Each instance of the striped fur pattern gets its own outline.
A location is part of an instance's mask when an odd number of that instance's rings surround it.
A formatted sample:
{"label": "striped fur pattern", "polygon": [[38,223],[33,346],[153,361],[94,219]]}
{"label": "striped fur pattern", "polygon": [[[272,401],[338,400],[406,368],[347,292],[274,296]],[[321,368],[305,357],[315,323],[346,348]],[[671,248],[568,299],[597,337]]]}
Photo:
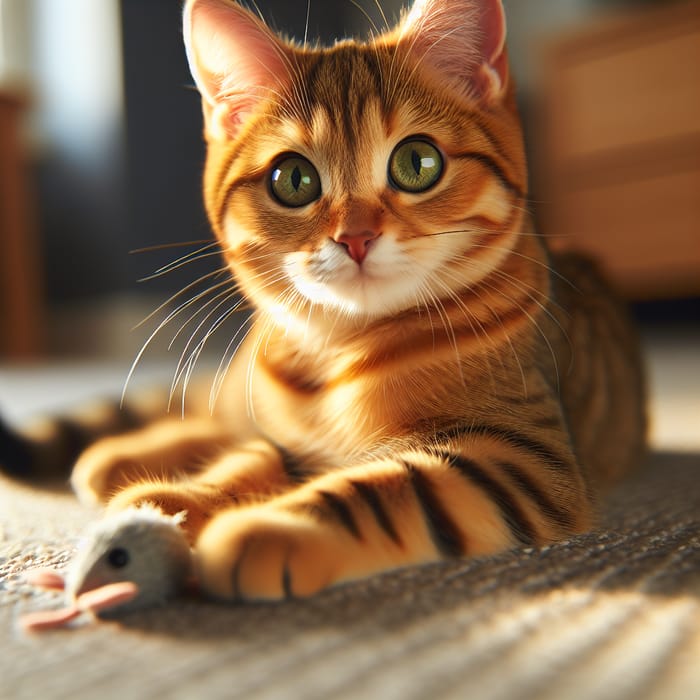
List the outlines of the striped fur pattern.
{"label": "striped fur pattern", "polygon": [[[592,264],[575,256],[553,257],[527,216],[527,169],[505,47],[505,22],[500,0],[417,0],[397,28],[366,43],[343,41],[330,48],[299,47],[278,38],[254,15],[230,0],[188,0],[185,7],[185,39],[191,68],[202,97],[208,154],[203,185],[207,212],[229,268],[257,311],[210,416],[150,424],[139,430],[95,443],[78,461],[71,480],[80,498],[117,510],[136,503],[155,503],[167,512],[187,511],[186,527],[195,549],[203,590],[220,599],[269,599],[312,594],[330,585],[395,567],[450,557],[485,555],[518,545],[539,546],[589,529],[594,522],[596,492],[631,469],[641,454],[644,435],[644,400],[638,346],[624,314]],[[409,177],[439,175],[417,192],[392,175],[400,145],[407,143]]]}

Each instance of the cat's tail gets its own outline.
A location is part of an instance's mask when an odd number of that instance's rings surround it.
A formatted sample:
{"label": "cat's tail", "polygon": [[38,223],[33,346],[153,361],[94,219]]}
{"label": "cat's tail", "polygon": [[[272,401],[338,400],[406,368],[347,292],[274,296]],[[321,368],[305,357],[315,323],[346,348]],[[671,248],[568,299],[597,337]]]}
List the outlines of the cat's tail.
{"label": "cat's tail", "polygon": [[20,480],[43,481],[66,480],[77,458],[87,447],[99,438],[126,432],[142,426],[157,415],[163,415],[162,402],[150,396],[135,404],[121,407],[118,401],[106,401],[74,415],[68,415],[43,419],[25,428],[15,428],[0,417],[0,472]]}

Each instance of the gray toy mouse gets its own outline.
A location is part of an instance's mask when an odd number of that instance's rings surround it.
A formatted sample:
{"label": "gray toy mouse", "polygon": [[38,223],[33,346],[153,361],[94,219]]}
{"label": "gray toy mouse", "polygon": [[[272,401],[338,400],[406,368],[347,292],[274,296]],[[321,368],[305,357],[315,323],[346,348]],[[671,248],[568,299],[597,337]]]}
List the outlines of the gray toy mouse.
{"label": "gray toy mouse", "polygon": [[182,590],[193,577],[193,557],[181,525],[185,517],[184,512],[170,517],[151,505],[131,508],[98,522],[94,525],[65,577],[53,571],[41,570],[28,573],[27,580],[32,584],[46,588],[64,590],[68,599],[66,608],[27,614],[19,622],[25,630],[36,631],[64,626],[85,613],[109,616],[162,604]]}

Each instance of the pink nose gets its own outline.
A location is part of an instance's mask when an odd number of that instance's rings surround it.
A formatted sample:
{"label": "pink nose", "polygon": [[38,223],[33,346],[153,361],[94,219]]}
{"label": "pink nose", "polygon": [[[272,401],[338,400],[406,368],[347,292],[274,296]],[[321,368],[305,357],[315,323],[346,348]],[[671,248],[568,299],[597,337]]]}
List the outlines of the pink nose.
{"label": "pink nose", "polygon": [[380,236],[380,233],[368,229],[358,233],[352,233],[344,232],[335,237],[334,240],[345,248],[349,256],[360,266],[366,257],[372,242]]}

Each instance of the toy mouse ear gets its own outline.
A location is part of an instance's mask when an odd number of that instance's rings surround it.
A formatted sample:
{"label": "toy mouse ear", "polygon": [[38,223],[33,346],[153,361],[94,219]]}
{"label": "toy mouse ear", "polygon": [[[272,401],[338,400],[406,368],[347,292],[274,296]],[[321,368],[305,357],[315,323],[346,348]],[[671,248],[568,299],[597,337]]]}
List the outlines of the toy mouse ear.
{"label": "toy mouse ear", "polygon": [[505,47],[506,33],[505,13],[501,0],[416,0],[400,28],[400,41],[422,62],[432,66],[439,74],[460,90],[476,97],[487,104],[495,103],[505,95],[509,80],[507,55]]}
{"label": "toy mouse ear", "polygon": [[244,8],[228,0],[187,0],[184,8],[183,29],[185,46],[191,72],[202,97],[205,125],[205,134],[208,139],[225,139],[235,137],[247,115],[264,99],[275,92],[290,79],[291,52],[268,28],[260,19]]}

